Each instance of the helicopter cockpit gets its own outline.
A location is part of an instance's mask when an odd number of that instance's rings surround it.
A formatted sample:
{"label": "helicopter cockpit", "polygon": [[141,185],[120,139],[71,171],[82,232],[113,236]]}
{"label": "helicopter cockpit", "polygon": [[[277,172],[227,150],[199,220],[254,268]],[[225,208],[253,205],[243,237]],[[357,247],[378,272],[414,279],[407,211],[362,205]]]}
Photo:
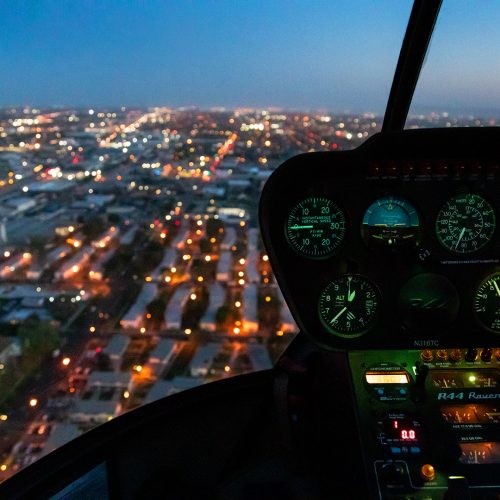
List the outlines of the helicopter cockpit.
{"label": "helicopter cockpit", "polygon": [[0,484],[0,497],[12,499],[61,498],[290,499],[356,498],[391,499],[500,499],[500,230],[500,129],[494,127],[403,130],[441,5],[439,1],[415,0],[403,43],[381,131],[355,150],[307,153],[291,158],[272,173],[261,195],[259,214],[262,236],[276,280],[301,331],[273,369],[219,381],[159,400],[125,414],[86,433]]}

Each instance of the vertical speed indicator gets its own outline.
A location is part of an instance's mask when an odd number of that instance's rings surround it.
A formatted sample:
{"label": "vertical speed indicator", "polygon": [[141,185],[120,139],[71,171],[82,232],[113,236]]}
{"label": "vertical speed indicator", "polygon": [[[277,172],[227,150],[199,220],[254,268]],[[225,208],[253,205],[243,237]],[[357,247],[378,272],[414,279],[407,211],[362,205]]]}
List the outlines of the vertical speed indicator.
{"label": "vertical speed indicator", "polygon": [[302,256],[313,259],[323,259],[332,256],[343,241],[346,230],[346,220],[345,215],[341,208],[327,198],[319,197],[312,197],[303,200],[292,209],[286,221],[285,231],[287,239],[291,247]]}

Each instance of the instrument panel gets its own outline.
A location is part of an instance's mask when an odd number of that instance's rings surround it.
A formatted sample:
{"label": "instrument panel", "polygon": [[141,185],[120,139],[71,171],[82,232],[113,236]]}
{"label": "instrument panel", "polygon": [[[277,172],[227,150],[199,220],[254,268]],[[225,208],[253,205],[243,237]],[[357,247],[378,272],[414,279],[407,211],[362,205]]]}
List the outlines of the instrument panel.
{"label": "instrument panel", "polygon": [[500,129],[455,129],[451,130],[415,130],[374,136],[357,150],[303,154],[286,161],[270,177],[261,195],[260,220],[264,241],[279,285],[300,328],[323,347],[357,349],[414,348],[480,345],[497,345],[500,338],[500,150]]}
{"label": "instrument panel", "polygon": [[497,499],[500,491],[500,437],[498,431],[500,420],[500,394],[498,390],[500,382],[500,351],[492,353],[490,348],[454,348],[435,350],[389,350],[352,351],[348,354],[358,413],[358,425],[366,471],[371,493],[370,498],[393,499],[407,498],[433,500],[448,498]]}

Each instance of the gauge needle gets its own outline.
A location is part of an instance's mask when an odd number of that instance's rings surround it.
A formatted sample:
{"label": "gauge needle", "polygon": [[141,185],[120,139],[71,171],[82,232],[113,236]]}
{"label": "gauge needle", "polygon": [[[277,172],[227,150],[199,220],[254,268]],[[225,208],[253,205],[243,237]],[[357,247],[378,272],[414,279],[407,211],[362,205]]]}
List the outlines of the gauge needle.
{"label": "gauge needle", "polygon": [[347,309],[348,308],[344,306],[331,321],[330,323],[333,324]]}
{"label": "gauge needle", "polygon": [[455,246],[455,248],[457,248],[465,232],[466,228],[464,226],[461,232],[459,237]]}
{"label": "gauge needle", "polygon": [[348,280],[348,302],[351,302],[354,298],[356,293],[355,290],[351,293],[350,287],[352,279],[352,277],[349,277]]}
{"label": "gauge needle", "polygon": [[295,225],[290,227],[292,228],[290,229],[313,229],[313,226],[311,225],[305,225],[303,226]]}
{"label": "gauge needle", "polygon": [[500,289],[496,281],[493,281],[494,285],[494,286],[499,297],[500,297]]}

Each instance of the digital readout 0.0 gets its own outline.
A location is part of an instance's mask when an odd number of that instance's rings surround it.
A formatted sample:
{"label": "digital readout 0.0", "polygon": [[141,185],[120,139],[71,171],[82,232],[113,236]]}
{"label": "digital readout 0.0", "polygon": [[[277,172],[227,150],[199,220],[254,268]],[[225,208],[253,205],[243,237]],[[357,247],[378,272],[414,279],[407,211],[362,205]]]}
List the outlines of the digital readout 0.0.
{"label": "digital readout 0.0", "polygon": [[404,441],[409,440],[415,440],[417,439],[417,435],[415,430],[410,428],[401,428],[400,430],[399,421],[394,419],[393,424],[393,429],[397,429],[394,432],[395,436],[393,437],[400,439]]}
{"label": "digital readout 0.0", "polygon": [[403,371],[401,372],[367,372],[365,375],[366,382],[369,384],[409,384],[409,379],[408,374]]}

